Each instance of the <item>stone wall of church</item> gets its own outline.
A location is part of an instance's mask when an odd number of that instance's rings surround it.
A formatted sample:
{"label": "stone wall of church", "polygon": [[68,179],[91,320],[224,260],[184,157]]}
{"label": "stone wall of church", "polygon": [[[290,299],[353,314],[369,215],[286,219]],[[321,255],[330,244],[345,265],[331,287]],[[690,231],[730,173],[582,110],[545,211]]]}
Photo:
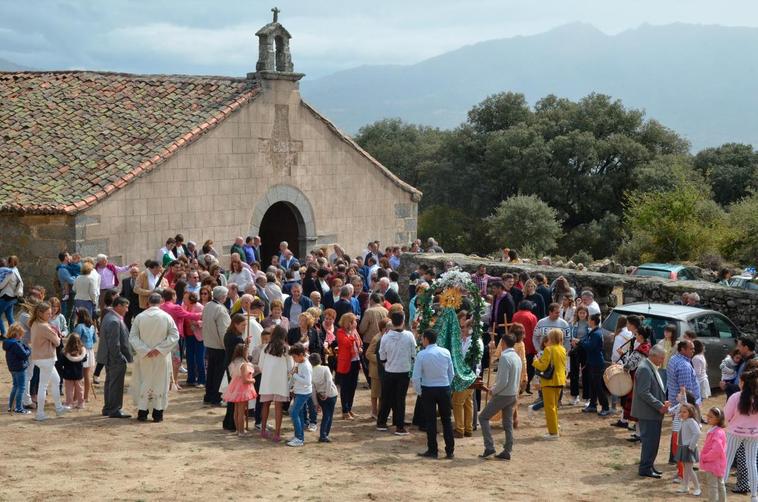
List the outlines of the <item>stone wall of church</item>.
{"label": "stone wall of church", "polygon": [[421,264],[433,265],[439,270],[443,270],[445,262],[450,261],[464,270],[473,273],[480,264],[486,265],[488,274],[498,276],[506,272],[515,273],[526,271],[531,275],[541,272],[552,282],[559,276],[563,275],[578,292],[587,289],[593,291],[595,298],[604,314],[617,305],[638,302],[671,303],[681,297],[683,292],[697,292],[701,298],[701,304],[706,308],[718,311],[726,315],[743,331],[749,333],[756,333],[758,324],[758,292],[726,287],[702,281],[667,281],[663,279],[584,271],[554,267],[525,264],[516,265],[457,254],[403,254],[401,258],[401,291],[405,291],[407,296],[408,275]]}
{"label": "stone wall of church", "polygon": [[[74,218],[66,215],[2,215],[0,221],[0,256],[18,255],[19,261],[19,270],[26,287],[33,285],[41,285],[53,292],[53,281],[58,260],[57,256],[59,252],[66,250],[72,250],[75,235]],[[24,254],[19,254],[22,249]]]}
{"label": "stone wall of church", "polygon": [[369,240],[379,239],[383,245],[407,243],[416,237],[417,202],[346,140],[335,133],[331,124],[319,118],[301,99],[295,83],[287,80],[266,81],[264,91],[250,103],[236,112],[196,142],[180,150],[168,161],[77,217],[75,228],[77,247],[85,253],[104,252],[120,263],[139,262],[154,256],[167,237],[180,232],[188,239],[201,243],[207,239],[213,239],[217,249],[226,253],[235,236],[256,234],[262,213],[279,192],[296,193],[304,207],[310,206],[313,215],[302,214],[309,224],[308,247],[339,242],[350,255],[363,250]]}

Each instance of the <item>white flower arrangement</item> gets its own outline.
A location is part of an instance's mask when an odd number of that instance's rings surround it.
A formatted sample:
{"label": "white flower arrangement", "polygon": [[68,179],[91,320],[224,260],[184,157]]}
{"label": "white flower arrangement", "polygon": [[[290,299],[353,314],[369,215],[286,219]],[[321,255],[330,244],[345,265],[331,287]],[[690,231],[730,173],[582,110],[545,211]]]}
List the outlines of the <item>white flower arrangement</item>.
{"label": "white flower arrangement", "polygon": [[455,267],[443,273],[437,281],[435,281],[435,286],[439,288],[446,288],[455,287],[467,290],[473,283],[470,277],[470,274],[462,270],[458,267]]}

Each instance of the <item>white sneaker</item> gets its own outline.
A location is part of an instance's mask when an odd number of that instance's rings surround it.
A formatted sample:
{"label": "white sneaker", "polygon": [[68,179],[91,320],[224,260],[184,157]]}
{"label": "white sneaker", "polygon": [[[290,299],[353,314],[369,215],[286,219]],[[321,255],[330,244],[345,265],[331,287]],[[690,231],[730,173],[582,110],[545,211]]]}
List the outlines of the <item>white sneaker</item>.
{"label": "white sneaker", "polygon": [[64,415],[72,408],[64,406],[63,407],[56,409],[56,415],[59,417]]}
{"label": "white sneaker", "polygon": [[682,482],[682,479],[677,475],[672,479],[672,483],[679,484]]}
{"label": "white sneaker", "polygon": [[187,373],[187,369],[185,367],[181,366],[180,367],[178,371],[179,371],[179,373],[185,374]]}
{"label": "white sneaker", "polygon": [[297,438],[293,438],[288,442],[286,444],[291,447],[300,447],[304,445],[304,441],[301,440]]}
{"label": "white sneaker", "polygon": [[59,409],[66,410],[64,411],[69,411],[73,408],[71,406],[63,404]]}
{"label": "white sneaker", "polygon": [[313,432],[317,431],[317,428],[316,424],[310,424],[307,429],[308,431]]}
{"label": "white sneaker", "polygon": [[696,490],[692,492],[692,495],[697,497],[701,496],[702,492],[701,489],[696,489]]}
{"label": "white sneaker", "polygon": [[45,421],[49,419],[50,417],[46,415],[36,415],[34,419],[36,421]]}
{"label": "white sneaker", "polygon": [[676,493],[688,493],[689,491],[687,487],[685,486],[683,486],[676,490]]}
{"label": "white sneaker", "polygon": [[580,400],[578,396],[575,396],[574,398],[569,401],[569,405],[574,406],[578,404]]}
{"label": "white sneaker", "polygon": [[559,434],[548,434],[550,433],[543,435],[543,439],[545,440],[554,441],[559,439]]}

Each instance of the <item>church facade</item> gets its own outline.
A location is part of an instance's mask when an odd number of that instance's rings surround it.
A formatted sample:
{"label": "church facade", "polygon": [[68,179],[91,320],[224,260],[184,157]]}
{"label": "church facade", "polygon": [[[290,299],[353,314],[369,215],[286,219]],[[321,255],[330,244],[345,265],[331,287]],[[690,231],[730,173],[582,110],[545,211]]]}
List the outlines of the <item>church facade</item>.
{"label": "church facade", "polygon": [[32,72],[0,74],[0,170],[4,178],[0,187],[0,256],[18,255],[26,281],[50,285],[58,252],[66,250],[87,256],[103,252],[119,263],[139,262],[154,256],[167,237],[180,233],[199,244],[210,238],[224,255],[236,236],[261,235],[265,255],[285,239],[300,256],[314,247],[340,243],[350,255],[362,251],[369,240],[380,240],[382,245],[407,244],[416,237],[417,205],[422,193],[397,178],[300,97],[298,81],[303,75],[294,72],[289,47],[290,34],[276,21],[259,30],[259,59],[255,72],[244,78],[177,76],[149,76],[92,72]]}

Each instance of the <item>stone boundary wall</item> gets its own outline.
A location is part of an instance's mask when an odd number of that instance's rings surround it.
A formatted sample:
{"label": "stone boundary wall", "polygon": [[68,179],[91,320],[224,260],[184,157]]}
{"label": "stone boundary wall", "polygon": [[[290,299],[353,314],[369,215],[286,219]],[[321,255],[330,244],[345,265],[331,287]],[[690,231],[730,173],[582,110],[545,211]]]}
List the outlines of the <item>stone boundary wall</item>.
{"label": "stone boundary wall", "polygon": [[669,281],[660,278],[642,277],[586,271],[524,263],[517,265],[458,254],[448,254],[406,253],[401,256],[400,277],[401,294],[407,295],[408,277],[420,264],[435,266],[438,271],[443,270],[446,261],[452,261],[463,270],[473,273],[480,264],[486,265],[488,274],[498,276],[506,272],[515,273],[526,271],[532,276],[539,272],[544,274],[551,282],[559,276],[563,275],[578,292],[586,289],[591,289],[604,314],[617,305],[645,301],[657,303],[671,303],[681,297],[682,292],[697,292],[700,296],[702,305],[706,308],[718,311],[726,315],[743,331],[749,333],[758,333],[758,292],[726,287],[712,283],[700,281]]}
{"label": "stone boundary wall", "polygon": [[25,294],[28,292],[28,288],[34,285],[41,285],[45,287],[49,295],[56,295],[54,287],[55,267],[59,264],[58,253],[67,250],[73,253],[73,244],[75,240],[75,230],[74,217],[66,215],[12,215],[5,213],[0,216],[0,256],[18,255],[19,261],[19,271],[24,282]]}

